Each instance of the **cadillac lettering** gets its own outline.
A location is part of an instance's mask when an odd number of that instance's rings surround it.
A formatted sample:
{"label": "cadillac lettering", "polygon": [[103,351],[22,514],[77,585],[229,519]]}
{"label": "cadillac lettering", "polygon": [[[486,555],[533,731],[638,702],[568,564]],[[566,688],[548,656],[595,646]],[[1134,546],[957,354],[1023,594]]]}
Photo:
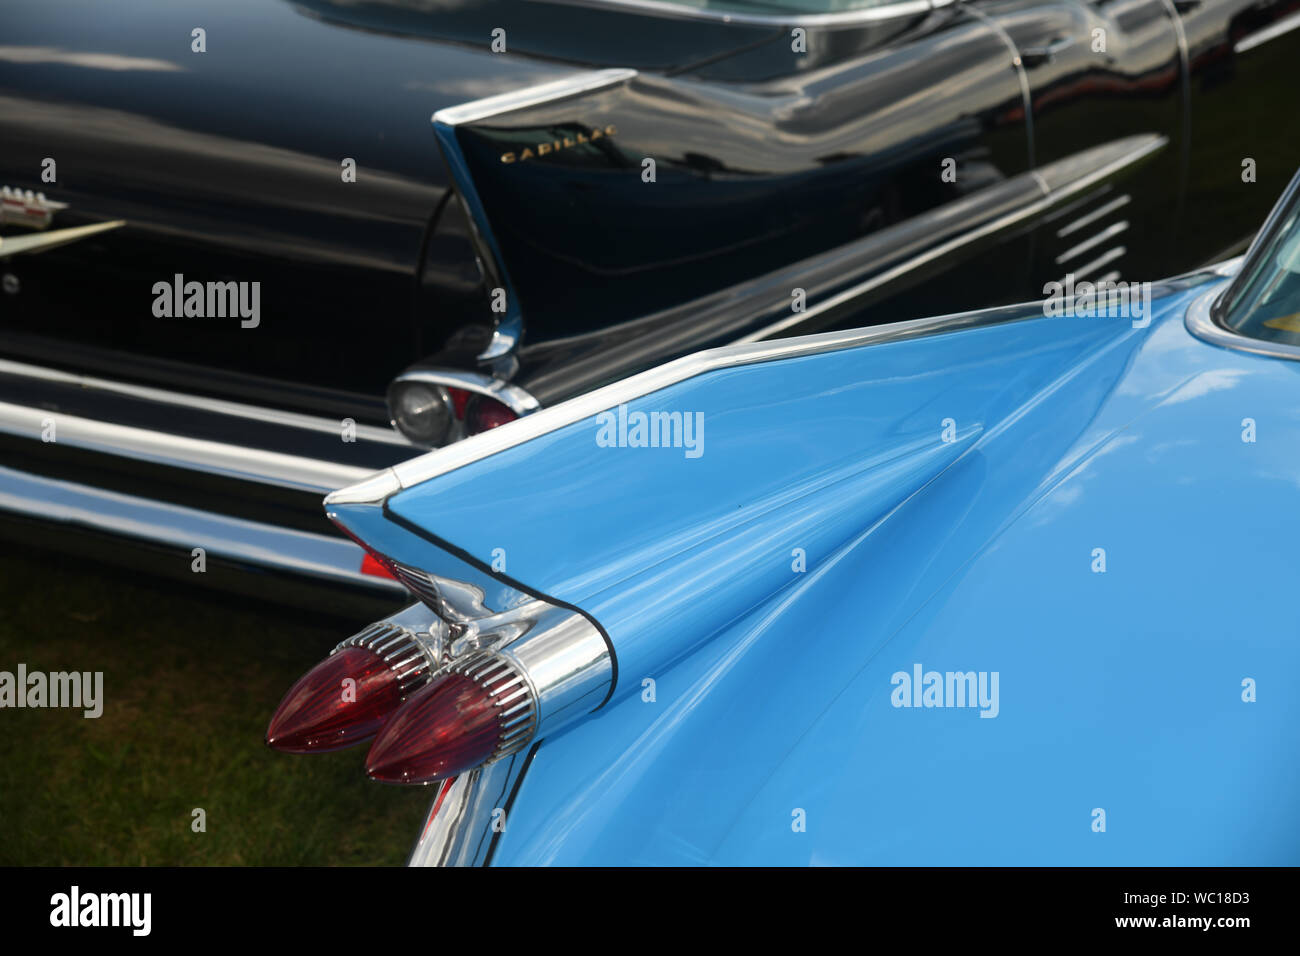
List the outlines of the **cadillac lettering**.
{"label": "cadillac lettering", "polygon": [[613,136],[617,131],[613,123],[601,128],[592,128],[589,134],[578,132],[571,137],[567,136],[547,142],[540,142],[531,147],[526,147],[520,152],[506,152],[501,155],[501,162],[508,164],[550,154],[561,150],[596,141],[607,136]]}

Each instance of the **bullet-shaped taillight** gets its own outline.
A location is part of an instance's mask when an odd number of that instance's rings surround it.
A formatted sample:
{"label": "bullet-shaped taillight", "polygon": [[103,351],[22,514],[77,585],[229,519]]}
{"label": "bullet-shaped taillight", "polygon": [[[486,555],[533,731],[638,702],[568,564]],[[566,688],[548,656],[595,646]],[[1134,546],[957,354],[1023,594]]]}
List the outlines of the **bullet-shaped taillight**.
{"label": "bullet-shaped taillight", "polygon": [[389,619],[374,625],[337,646],[331,655],[298,680],[285,696],[269,723],[266,739],[269,746],[289,753],[313,753],[337,750],[373,737],[402,702],[425,683],[437,665],[437,653],[427,641]]}
{"label": "bullet-shaped taillight", "polygon": [[453,664],[448,672],[440,675],[411,697],[387,722],[374,741],[366,761],[367,773],[374,779],[389,783],[426,784],[442,780],[519,750],[532,738],[539,717],[534,691],[514,661],[494,653],[473,653]]}

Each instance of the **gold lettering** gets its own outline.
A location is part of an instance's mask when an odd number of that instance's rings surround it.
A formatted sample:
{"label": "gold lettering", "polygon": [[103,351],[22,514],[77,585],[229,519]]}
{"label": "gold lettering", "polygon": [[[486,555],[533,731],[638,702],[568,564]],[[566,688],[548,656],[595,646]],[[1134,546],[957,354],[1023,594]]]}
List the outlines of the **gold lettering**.
{"label": "gold lettering", "polygon": [[505,152],[500,155],[500,162],[509,165],[539,156],[543,156],[582,144],[588,143],[617,134],[617,128],[613,123],[602,127],[596,127],[587,132],[580,132],[548,142],[537,143],[534,147],[526,147],[518,152]]}

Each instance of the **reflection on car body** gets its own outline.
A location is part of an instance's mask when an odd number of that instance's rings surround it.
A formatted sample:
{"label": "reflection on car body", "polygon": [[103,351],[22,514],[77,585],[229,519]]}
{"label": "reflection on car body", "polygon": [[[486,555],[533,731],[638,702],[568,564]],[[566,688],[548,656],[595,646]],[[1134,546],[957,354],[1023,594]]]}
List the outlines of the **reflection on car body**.
{"label": "reflection on car body", "polygon": [[[208,10],[202,47],[163,0],[88,15],[65,0],[11,2],[0,57],[0,181],[24,201],[22,217],[58,215],[43,233],[9,220],[0,228],[0,447],[5,448],[3,526],[22,537],[32,520],[56,522],[48,540],[102,552],[109,532],[158,570],[186,574],[192,549],[203,546],[230,577],[274,594],[320,583],[331,601],[342,582],[389,602],[400,590],[318,520],[315,497],[343,483],[702,349],[1036,299],[1051,281],[1134,281],[1184,271],[1239,253],[1284,185],[1299,145],[1285,98],[1296,43],[1295,4],[1251,0],[995,0],[788,4],[507,0],[444,3],[239,0]],[[201,283],[204,308],[156,308],[159,285]],[[258,292],[258,307],[208,308],[208,287]],[[302,549],[304,533],[332,556],[324,565],[279,558]]]}

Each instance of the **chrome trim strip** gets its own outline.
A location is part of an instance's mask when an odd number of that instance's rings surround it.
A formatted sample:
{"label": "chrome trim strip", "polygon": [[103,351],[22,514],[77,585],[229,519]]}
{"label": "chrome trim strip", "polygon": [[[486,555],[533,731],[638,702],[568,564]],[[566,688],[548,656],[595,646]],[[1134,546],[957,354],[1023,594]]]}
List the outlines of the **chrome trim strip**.
{"label": "chrome trim strip", "polygon": [[803,312],[794,314],[737,340],[738,344],[762,340],[854,299],[964,246],[1038,215],[1163,148],[1169,142],[1165,136],[1153,134],[1147,136],[1129,137],[1142,143],[1124,155],[1078,178],[1066,180],[1065,184],[1053,190],[1042,175],[1070,165],[1071,159],[1062,160],[1032,172],[1029,177],[1038,187],[1040,194],[1020,208],[940,244],[911,259],[863,281],[812,306]]}
{"label": "chrome trim strip", "polygon": [[1088,280],[1089,276],[1110,263],[1126,254],[1127,250],[1123,245],[1112,248],[1096,258],[1081,266],[1074,274],[1076,281]]}
{"label": "chrome trim strip", "polygon": [[402,485],[391,468],[386,468],[372,474],[368,477],[351,485],[337,489],[326,496],[323,502],[326,509],[337,506],[377,504],[383,502],[390,496],[402,490]]}
{"label": "chrome trim strip", "polygon": [[1011,307],[905,321],[854,330],[828,332],[772,342],[739,343],[698,352],[584,394],[518,420],[376,473],[360,484],[326,496],[326,507],[347,504],[379,504],[392,494],[592,416],[598,413],[693,377],[721,369],[936,334],[942,332],[1042,316],[1041,304],[1033,308]]}
{"label": "chrome trim strip", "polygon": [[1055,258],[1055,262],[1058,266],[1128,230],[1130,224],[1125,219],[1112,224],[1100,232],[1068,249]]}
{"label": "chrome trim strip", "polygon": [[694,7],[658,0],[549,0],[570,5],[622,9],[627,8],[650,15],[672,18],[703,20],[741,25],[780,27],[804,27],[827,28],[850,26],[922,14],[954,4],[955,0],[900,0],[858,10],[838,13],[773,15],[736,13]]}
{"label": "chrome trim strip", "polygon": [[432,116],[433,122],[451,126],[477,121],[606,87],[636,77],[636,69],[616,68],[582,72],[559,79],[438,110]]}
{"label": "chrome trim strip", "polygon": [[[1100,200],[1112,191],[1113,185],[1109,183],[1103,183],[1095,191],[1080,196],[1061,205],[1044,216],[1044,223],[1057,222]],[[1050,192],[1050,185],[1046,189]]]}
{"label": "chrome trim strip", "polygon": [[0,402],[0,432],[41,442],[46,421],[54,422],[54,437],[58,444],[170,466],[206,472],[300,490],[327,492],[369,477],[374,473],[371,469],[269,451],[102,421],[4,402]]}
{"label": "chrome trim strip", "polygon": [[[184,393],[64,371],[0,358],[0,376],[13,376],[78,388],[106,391],[122,396],[285,426],[335,435],[340,435],[340,421],[295,412]],[[361,440],[410,447],[414,453],[418,450],[393,429],[361,424],[356,424],[356,435]]]}
{"label": "chrome trim strip", "polygon": [[1200,339],[1213,345],[1237,351],[1243,351],[1262,356],[1300,361],[1300,347],[1253,338],[1226,328],[1215,321],[1212,315],[1212,307],[1218,295],[1222,293],[1223,287],[1217,286],[1192,301],[1185,314],[1185,326],[1190,333]]}
{"label": "chrome trim strip", "polygon": [[363,549],[341,538],[260,523],[0,467],[0,511],[48,522],[53,521],[187,551],[199,546],[209,554],[282,572],[349,585],[359,585],[401,595],[406,590],[395,580],[360,573]]}
{"label": "chrome trim strip", "polygon": [[464,203],[471,226],[491,261],[488,266],[492,281],[500,282],[506,293],[506,312],[498,322],[490,342],[476,360],[483,363],[506,363],[522,340],[524,325],[514,288],[505,269],[504,261],[473,179],[456,137],[457,126],[626,82],[638,74],[635,69],[607,69],[579,73],[557,80],[439,110],[432,115],[432,124],[457,189]]}
{"label": "chrome trim strip", "polygon": [[1234,46],[1234,53],[1240,54],[1255,48],[1265,43],[1300,27],[1300,10],[1238,40]]}
{"label": "chrome trim strip", "polygon": [[524,389],[501,379],[479,373],[453,369],[431,368],[413,368],[405,371],[393,380],[393,384],[409,381],[417,381],[457,388],[488,397],[500,402],[521,417],[535,411],[541,407],[539,402]]}
{"label": "chrome trim strip", "polygon": [[[407,867],[443,866],[476,866],[485,864],[491,848],[494,818],[501,819],[512,790],[527,761],[527,753],[521,752],[461,775],[444,784],[435,796],[422,831],[408,858]],[[508,828],[509,819],[501,821]]]}
{"label": "chrome trim strip", "polygon": [[1108,214],[1125,206],[1132,200],[1129,194],[1123,194],[1110,202],[1072,221],[1057,231],[1057,238],[1064,238],[1094,222]]}
{"label": "chrome trim strip", "polygon": [[36,254],[100,233],[122,227],[126,224],[125,220],[115,220],[96,224],[44,232],[22,236],[0,237],[0,259],[25,253]]}

